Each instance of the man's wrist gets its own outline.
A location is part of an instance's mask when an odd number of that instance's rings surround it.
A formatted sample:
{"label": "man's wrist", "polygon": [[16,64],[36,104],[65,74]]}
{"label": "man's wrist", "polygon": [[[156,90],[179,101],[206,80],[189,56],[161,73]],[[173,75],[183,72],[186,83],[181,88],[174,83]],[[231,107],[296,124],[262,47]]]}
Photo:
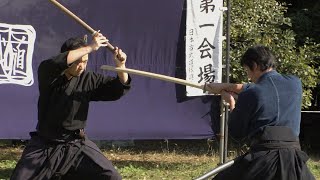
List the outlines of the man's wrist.
{"label": "man's wrist", "polygon": [[243,85],[244,84],[236,84],[230,83],[226,89],[228,91],[233,92],[238,94],[242,91]]}
{"label": "man's wrist", "polygon": [[122,69],[126,68],[125,64],[121,64],[121,65],[116,64],[116,67],[119,68],[124,68]]}
{"label": "man's wrist", "polygon": [[128,84],[130,78],[128,74],[126,73],[121,73],[123,74],[118,74],[118,78],[121,83],[125,85],[129,85]]}
{"label": "man's wrist", "polygon": [[93,44],[91,44],[87,46],[87,52],[90,53],[97,50],[99,48]]}

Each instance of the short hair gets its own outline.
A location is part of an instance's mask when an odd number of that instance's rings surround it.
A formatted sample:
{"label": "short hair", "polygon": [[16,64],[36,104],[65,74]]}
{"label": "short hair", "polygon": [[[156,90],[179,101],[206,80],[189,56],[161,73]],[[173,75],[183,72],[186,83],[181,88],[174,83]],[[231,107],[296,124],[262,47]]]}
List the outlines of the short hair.
{"label": "short hair", "polygon": [[264,71],[270,68],[275,68],[276,63],[275,61],[275,57],[269,48],[266,47],[262,45],[258,45],[251,47],[246,51],[242,57],[241,62],[241,66],[247,65],[252,71],[253,69],[254,63],[255,63],[259,66],[261,71]]}
{"label": "short hair", "polygon": [[87,45],[86,40],[85,42],[84,38],[80,37],[72,37],[65,41],[61,47],[60,52],[62,53],[68,51],[77,49],[81,47],[83,47]]}

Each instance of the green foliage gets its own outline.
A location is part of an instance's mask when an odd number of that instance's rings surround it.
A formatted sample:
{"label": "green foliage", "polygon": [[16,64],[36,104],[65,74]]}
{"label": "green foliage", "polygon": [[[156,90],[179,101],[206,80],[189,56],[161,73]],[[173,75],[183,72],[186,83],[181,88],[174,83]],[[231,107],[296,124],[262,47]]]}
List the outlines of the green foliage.
{"label": "green foliage", "polygon": [[231,60],[230,79],[235,82],[240,82],[247,81],[245,73],[239,63],[242,55],[250,47],[257,44],[262,44],[270,48],[278,58],[277,69],[280,73],[297,75],[302,81],[304,90],[303,95],[303,102],[302,106],[305,108],[311,105],[312,96],[311,91],[317,84],[319,77],[319,70],[316,65],[317,63],[315,58],[320,56],[319,53],[319,45],[306,38],[302,44],[298,46],[296,39],[296,33],[293,31],[291,19],[285,16],[287,9],[286,4],[281,4],[274,0],[232,0],[231,21],[231,52],[230,56]]}
{"label": "green foliage", "polygon": [[288,4],[288,13],[286,13],[286,16],[291,18],[292,19],[293,29],[295,33],[296,31],[297,36],[296,38],[297,42],[299,45],[305,43],[309,38],[313,41],[319,43],[320,43],[320,35],[319,37],[320,29],[320,1],[308,0],[301,1],[297,0],[279,0]]}

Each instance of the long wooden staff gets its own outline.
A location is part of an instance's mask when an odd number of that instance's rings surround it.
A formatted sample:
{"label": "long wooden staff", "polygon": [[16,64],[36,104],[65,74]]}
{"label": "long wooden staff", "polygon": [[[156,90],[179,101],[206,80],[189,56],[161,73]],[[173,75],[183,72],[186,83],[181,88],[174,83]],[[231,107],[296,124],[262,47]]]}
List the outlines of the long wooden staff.
{"label": "long wooden staff", "polygon": [[[55,0],[48,0],[51,2],[61,10],[65,13],[72,18],[81,25],[90,33],[94,35],[94,34],[98,32],[99,31],[97,31],[92,28],[86,23],[78,17],[73,13],[66,8],[58,2]],[[106,42],[107,46],[106,46],[110,51],[114,52],[114,48],[115,49],[113,45],[108,42]]]}
{"label": "long wooden staff", "polygon": [[[204,85],[202,85],[194,83],[189,82],[183,79],[176,78],[159,74],[143,71],[142,71],[131,69],[126,68],[126,69],[112,67],[112,66],[103,65],[101,68],[105,70],[115,71],[126,72],[133,74],[139,75],[162,80],[179,84],[193,87],[201,89],[205,88],[204,87]],[[93,34],[99,32],[92,28],[86,23],[69,10],[65,7],[55,0],[48,0],[51,2],[61,10],[85,28],[89,33]],[[106,47],[111,51],[114,52],[114,46],[108,42]]]}
{"label": "long wooden staff", "polygon": [[200,89],[204,90],[204,85],[202,85],[195,83],[190,82],[183,79],[181,79],[164,75],[154,73],[143,71],[133,69],[125,68],[119,68],[111,66],[106,65],[102,65],[100,69],[113,71],[120,72],[126,72],[132,74],[143,76],[144,76],[161,80],[175,83],[187,86],[189,86]]}

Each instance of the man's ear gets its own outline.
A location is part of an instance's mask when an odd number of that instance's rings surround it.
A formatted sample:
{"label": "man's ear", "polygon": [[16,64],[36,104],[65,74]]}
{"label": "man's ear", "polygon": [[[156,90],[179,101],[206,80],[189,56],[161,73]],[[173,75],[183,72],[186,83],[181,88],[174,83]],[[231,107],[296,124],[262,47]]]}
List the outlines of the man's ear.
{"label": "man's ear", "polygon": [[252,65],[253,69],[251,70],[256,71],[260,71],[260,67],[254,62],[253,63],[253,67]]}

